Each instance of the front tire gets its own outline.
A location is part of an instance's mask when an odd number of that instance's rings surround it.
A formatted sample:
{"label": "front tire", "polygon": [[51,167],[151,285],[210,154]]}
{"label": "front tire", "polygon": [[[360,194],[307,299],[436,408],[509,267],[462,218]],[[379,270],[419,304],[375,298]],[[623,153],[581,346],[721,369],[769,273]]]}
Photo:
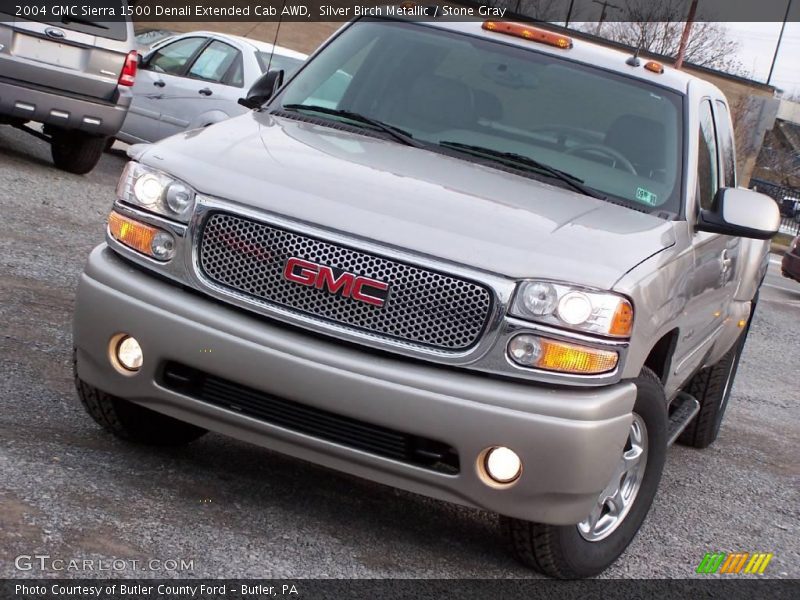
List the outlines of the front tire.
{"label": "front tire", "polygon": [[98,163],[105,149],[107,142],[107,138],[94,136],[78,131],[57,130],[53,132],[51,143],[51,155],[55,166],[62,170],[76,174],[85,174],[91,171]]}
{"label": "front tire", "polygon": [[618,467],[590,515],[578,525],[555,526],[502,517],[502,522],[514,554],[520,562],[546,575],[563,579],[590,577],[599,574],[614,562],[631,542],[644,521],[654,498],[664,465],[667,445],[667,421],[666,400],[662,384],[653,372],[645,367],[636,381],[637,397],[633,410],[634,419]]}
{"label": "front tire", "polygon": [[103,428],[115,436],[126,441],[155,446],[180,446],[190,443],[205,434],[206,430],[153,411],[102,391],[81,380],[77,374],[77,364],[75,360],[74,381],[79,398],[87,413]]}

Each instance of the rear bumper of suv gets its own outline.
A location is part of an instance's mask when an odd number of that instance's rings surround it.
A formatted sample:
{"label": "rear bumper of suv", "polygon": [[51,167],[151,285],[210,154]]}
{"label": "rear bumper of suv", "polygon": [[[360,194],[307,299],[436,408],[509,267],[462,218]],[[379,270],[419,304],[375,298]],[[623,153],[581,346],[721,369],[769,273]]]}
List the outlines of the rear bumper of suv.
{"label": "rear bumper of suv", "polygon": [[116,104],[97,102],[88,99],[62,94],[57,91],[28,86],[23,82],[0,78],[0,115],[6,116],[25,121],[33,121],[61,128],[80,131],[101,136],[114,136],[120,129],[127,113],[132,97],[129,88],[120,87],[120,98]]}
{"label": "rear bumper of suv", "polygon": [[[591,389],[553,388],[482,376],[367,351],[360,348],[278,325],[150,276],[124,261],[104,244],[93,250],[79,284],[74,325],[78,377],[97,388],[187,422],[296,457],[394,487],[519,518],[554,524],[574,524],[585,518],[611,476],[627,437],[636,390],[631,382]],[[458,454],[458,470],[445,472],[380,453],[382,439],[375,430],[441,442]],[[515,450],[523,461],[522,475],[513,485],[504,488],[488,485],[477,461],[484,449],[501,445]],[[143,347],[144,365],[135,375],[121,373],[110,363],[110,340],[122,333],[134,336]],[[206,395],[177,387],[164,379],[179,363],[179,373],[199,373],[217,383]],[[353,444],[333,431],[343,420],[350,424]],[[358,441],[359,434],[377,442],[375,453]],[[224,405],[228,393],[238,409]],[[309,432],[315,423],[319,433]]]}

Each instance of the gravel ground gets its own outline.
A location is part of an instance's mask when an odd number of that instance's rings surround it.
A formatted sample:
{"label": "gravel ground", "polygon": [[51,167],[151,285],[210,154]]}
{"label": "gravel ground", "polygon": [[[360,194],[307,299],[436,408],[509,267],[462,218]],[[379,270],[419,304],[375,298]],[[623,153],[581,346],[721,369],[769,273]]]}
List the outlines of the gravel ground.
{"label": "gravel ground", "polygon": [[[0,131],[0,366],[0,577],[43,576],[39,570],[16,571],[13,558],[21,554],[47,554],[54,558],[194,560],[193,569],[182,573],[125,571],[124,576],[278,577],[531,577],[508,556],[493,515],[436,501],[342,475],[212,434],[181,450],[155,450],[127,445],[102,432],[79,406],[70,380],[71,318],[76,279],[91,248],[101,240],[117,177],[126,159],[121,155],[106,155],[97,169],[84,178],[63,173],[51,167],[47,145],[5,126]],[[690,577],[706,551],[767,551],[776,554],[765,576],[800,578],[800,506],[798,354],[800,335],[800,288],[775,274],[773,265],[747,345],[720,440],[706,452],[676,446],[670,451],[659,494],[640,535],[605,576],[639,578]]]}

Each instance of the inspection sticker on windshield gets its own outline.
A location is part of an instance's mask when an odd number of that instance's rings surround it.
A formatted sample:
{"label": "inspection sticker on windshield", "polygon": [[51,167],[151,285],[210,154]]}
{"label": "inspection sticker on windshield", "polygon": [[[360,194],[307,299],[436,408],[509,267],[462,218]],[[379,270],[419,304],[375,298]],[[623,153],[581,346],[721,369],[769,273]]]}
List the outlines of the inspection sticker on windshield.
{"label": "inspection sticker on windshield", "polygon": [[641,202],[654,206],[657,204],[657,195],[643,188],[638,187],[636,191],[636,199]]}

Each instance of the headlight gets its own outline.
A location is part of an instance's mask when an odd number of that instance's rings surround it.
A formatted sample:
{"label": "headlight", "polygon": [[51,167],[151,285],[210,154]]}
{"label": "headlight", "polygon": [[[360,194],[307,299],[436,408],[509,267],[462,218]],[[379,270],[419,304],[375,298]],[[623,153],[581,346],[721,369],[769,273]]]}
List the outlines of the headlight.
{"label": "headlight", "polygon": [[509,314],[520,318],[580,331],[614,337],[629,337],[633,326],[633,309],[631,304],[626,298],[613,293],[593,291],[556,283],[541,281],[524,281],[519,284]]}
{"label": "headlight", "polygon": [[135,162],[130,162],[126,165],[117,187],[117,197],[122,201],[177,221],[188,223],[194,208],[195,194],[194,190],[186,184],[162,172]]}

